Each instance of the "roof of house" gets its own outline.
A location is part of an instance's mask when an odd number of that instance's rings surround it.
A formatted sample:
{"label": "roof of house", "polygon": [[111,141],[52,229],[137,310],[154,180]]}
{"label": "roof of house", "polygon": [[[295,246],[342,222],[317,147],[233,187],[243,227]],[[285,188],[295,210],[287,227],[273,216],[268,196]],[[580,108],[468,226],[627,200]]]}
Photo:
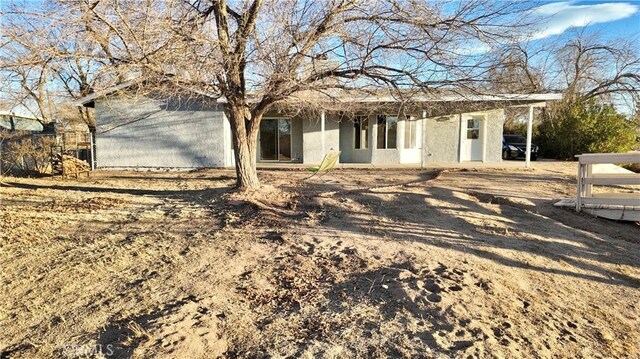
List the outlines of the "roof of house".
{"label": "roof of house", "polygon": [[16,111],[3,109],[0,109],[0,116],[10,116],[23,118],[32,119],[36,119],[41,121],[43,120],[42,118],[29,113],[28,112],[24,110],[20,111],[20,110]]}
{"label": "roof of house", "polygon": [[[325,91],[303,91],[289,98],[292,102],[319,101],[349,103],[406,103],[411,102],[415,103],[438,102],[505,102],[530,103],[561,100],[563,95],[559,93],[515,94],[497,94],[478,92],[461,92],[450,90],[440,90],[427,93],[419,91],[409,91],[393,92],[386,90],[371,91],[359,90],[334,89]],[[90,94],[73,102],[74,106],[85,106],[92,107],[95,100],[100,98],[125,89],[135,84],[138,81],[132,80],[107,89]],[[227,103],[226,98],[191,90],[198,95],[213,98],[219,103]]]}
{"label": "roof of house", "polygon": [[85,106],[92,103],[97,99],[119,91],[127,88],[135,84],[136,80],[131,80],[103,90],[94,92],[88,95],[76,100],[72,102],[72,105],[77,106]]}
{"label": "roof of house", "polygon": [[509,102],[526,101],[540,102],[544,101],[561,100],[563,95],[559,93],[516,94],[505,93],[498,94],[483,92],[461,92],[449,90],[428,92],[408,91],[399,93],[388,91],[377,91],[377,92],[350,90],[352,91],[336,91],[317,93],[302,93],[302,95],[293,97],[303,100],[309,99],[322,100],[322,99],[343,102],[372,103],[386,103],[409,102],[421,103],[424,102],[482,102],[486,101],[497,102],[505,101]]}

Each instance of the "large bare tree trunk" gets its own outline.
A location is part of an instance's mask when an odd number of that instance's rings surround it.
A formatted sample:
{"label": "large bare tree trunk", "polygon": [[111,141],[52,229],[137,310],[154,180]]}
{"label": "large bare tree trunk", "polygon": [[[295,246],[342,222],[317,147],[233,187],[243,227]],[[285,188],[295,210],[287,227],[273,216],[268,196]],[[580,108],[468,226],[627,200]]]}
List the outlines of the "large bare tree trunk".
{"label": "large bare tree trunk", "polygon": [[[257,189],[261,186],[258,178],[256,166],[257,132],[257,125],[247,126],[243,110],[231,107],[229,110],[230,122],[232,130],[232,136],[234,145],[236,176],[236,187],[241,190]],[[259,122],[261,118],[254,118],[252,122]]]}

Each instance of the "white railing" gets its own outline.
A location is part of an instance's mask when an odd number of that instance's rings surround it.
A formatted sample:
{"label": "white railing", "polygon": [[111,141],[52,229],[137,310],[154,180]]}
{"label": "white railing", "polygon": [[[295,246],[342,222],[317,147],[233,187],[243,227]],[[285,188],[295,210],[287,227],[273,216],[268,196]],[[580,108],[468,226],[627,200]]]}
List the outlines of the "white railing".
{"label": "white railing", "polygon": [[599,206],[640,206],[640,193],[636,192],[632,193],[617,193],[613,192],[601,193],[593,193],[593,185],[604,185],[608,186],[617,185],[640,185],[640,174],[636,173],[593,173],[593,165],[596,164],[640,163],[640,152],[632,152],[630,153],[602,153],[577,155],[579,163],[578,169],[577,182],[576,211],[580,212],[584,206],[590,207]]}

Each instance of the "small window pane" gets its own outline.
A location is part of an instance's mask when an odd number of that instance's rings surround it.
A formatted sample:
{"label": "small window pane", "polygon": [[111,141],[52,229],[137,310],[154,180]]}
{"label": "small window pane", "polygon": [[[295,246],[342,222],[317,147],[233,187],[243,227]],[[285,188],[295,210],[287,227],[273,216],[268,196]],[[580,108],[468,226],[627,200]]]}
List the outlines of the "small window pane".
{"label": "small window pane", "polygon": [[412,131],[411,142],[410,144],[411,148],[418,148],[417,144],[418,130],[417,132],[418,123],[416,119],[412,118],[413,119],[409,122],[412,124]]}
{"label": "small window pane", "polygon": [[479,137],[480,125],[480,120],[474,119],[469,119],[467,123],[467,139],[478,139]]}
{"label": "small window pane", "polygon": [[377,118],[377,125],[378,123],[377,132],[377,146],[375,146],[379,149],[383,149],[386,148],[386,117],[380,114]]}
{"label": "small window pane", "polygon": [[361,119],[361,134],[362,148],[364,149],[368,148],[368,139],[369,135],[368,122],[368,118],[364,117],[362,118]]}
{"label": "small window pane", "polygon": [[357,116],[354,120],[354,148],[356,149],[360,149],[361,147],[361,118]]}
{"label": "small window pane", "polygon": [[388,116],[387,118],[386,116],[387,128],[387,144],[386,148],[389,149],[394,149],[398,146],[396,146],[397,136],[397,117]]}
{"label": "small window pane", "polygon": [[281,161],[287,161],[291,160],[291,123],[289,119],[280,119],[278,122],[278,134],[279,138],[278,143],[278,147],[279,151],[278,158]]}
{"label": "small window pane", "polygon": [[404,141],[404,148],[416,148],[417,130],[417,121],[412,117],[408,117],[405,121],[405,127],[404,134],[405,132]]}
{"label": "small window pane", "polygon": [[364,149],[368,148],[368,121],[367,117],[359,117],[354,118],[354,149]]}

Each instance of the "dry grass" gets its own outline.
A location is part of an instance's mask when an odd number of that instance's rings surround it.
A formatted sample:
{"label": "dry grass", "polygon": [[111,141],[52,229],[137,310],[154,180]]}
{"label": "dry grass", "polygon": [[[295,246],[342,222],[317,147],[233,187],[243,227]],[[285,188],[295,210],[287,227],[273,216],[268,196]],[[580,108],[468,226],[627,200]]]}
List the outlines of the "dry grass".
{"label": "dry grass", "polygon": [[233,180],[229,171],[200,171],[189,173],[98,172],[89,180],[63,182],[45,179],[9,179],[1,189],[0,278],[5,297],[0,306],[0,351],[3,357],[162,357],[183,358],[292,356],[297,357],[498,357],[633,357],[640,354],[639,291],[638,226],[595,219],[551,206],[553,199],[572,194],[572,169],[553,168],[531,172],[495,171],[452,171],[432,180],[434,172],[402,171],[342,171],[334,184],[301,183],[302,173],[273,171],[261,173],[269,188],[251,196],[228,192]]}

